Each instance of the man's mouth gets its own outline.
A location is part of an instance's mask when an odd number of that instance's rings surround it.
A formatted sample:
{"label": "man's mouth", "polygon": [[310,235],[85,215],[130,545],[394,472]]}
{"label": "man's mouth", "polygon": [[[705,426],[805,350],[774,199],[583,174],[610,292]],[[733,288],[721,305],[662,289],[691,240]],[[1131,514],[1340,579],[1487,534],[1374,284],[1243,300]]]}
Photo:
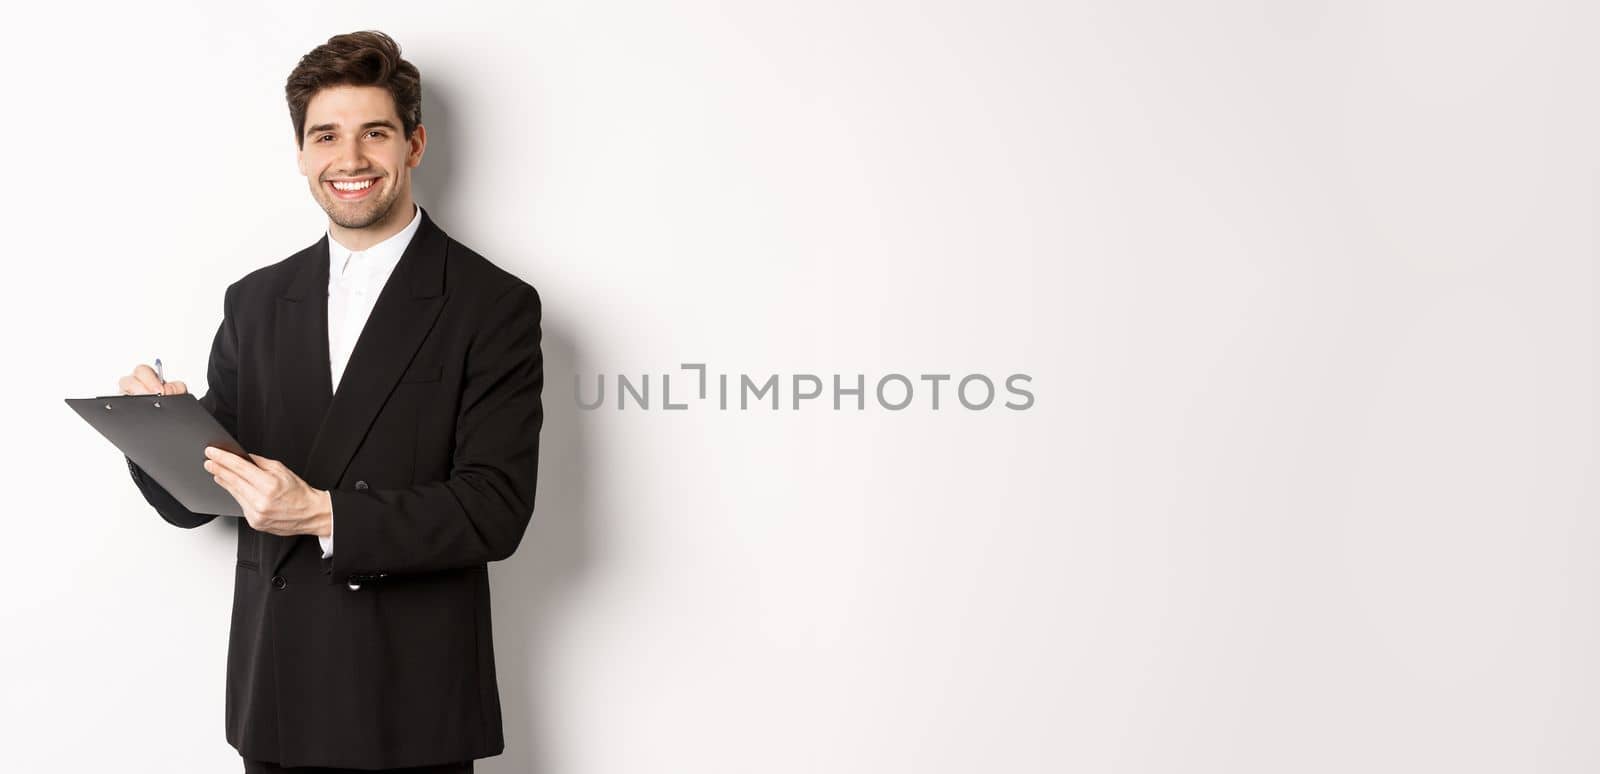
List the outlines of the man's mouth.
{"label": "man's mouth", "polygon": [[355,200],[363,198],[372,191],[378,178],[367,178],[346,179],[338,180],[325,180],[324,183],[333,196],[342,200]]}

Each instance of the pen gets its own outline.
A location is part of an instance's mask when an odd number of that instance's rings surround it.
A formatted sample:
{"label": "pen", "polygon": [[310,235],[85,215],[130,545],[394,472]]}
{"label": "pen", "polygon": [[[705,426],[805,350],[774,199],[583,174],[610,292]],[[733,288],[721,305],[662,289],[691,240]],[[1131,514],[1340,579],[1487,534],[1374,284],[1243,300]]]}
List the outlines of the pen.
{"label": "pen", "polygon": [[160,392],[164,395],[164,389],[165,381],[163,375],[162,364],[159,357],[154,359],[154,364],[158,379],[158,381],[162,384],[163,388]]}

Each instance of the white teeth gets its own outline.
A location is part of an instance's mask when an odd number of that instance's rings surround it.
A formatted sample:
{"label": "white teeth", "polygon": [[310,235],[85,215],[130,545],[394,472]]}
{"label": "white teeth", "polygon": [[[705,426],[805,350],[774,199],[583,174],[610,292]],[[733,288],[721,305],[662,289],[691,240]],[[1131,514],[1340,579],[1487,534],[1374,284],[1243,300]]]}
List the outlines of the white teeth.
{"label": "white teeth", "polygon": [[347,182],[333,181],[331,185],[338,190],[345,191],[356,191],[366,189],[373,183],[372,179],[355,182]]}

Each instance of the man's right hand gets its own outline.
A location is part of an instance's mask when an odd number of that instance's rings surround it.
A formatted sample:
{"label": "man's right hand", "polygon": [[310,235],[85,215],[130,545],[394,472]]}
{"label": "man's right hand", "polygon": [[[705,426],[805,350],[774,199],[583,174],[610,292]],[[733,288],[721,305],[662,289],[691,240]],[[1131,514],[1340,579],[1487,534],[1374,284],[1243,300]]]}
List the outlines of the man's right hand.
{"label": "man's right hand", "polygon": [[130,395],[137,394],[154,394],[171,395],[184,394],[188,391],[184,382],[177,380],[170,380],[163,385],[156,372],[150,365],[139,364],[131,374],[120,377],[118,386],[122,394]]}

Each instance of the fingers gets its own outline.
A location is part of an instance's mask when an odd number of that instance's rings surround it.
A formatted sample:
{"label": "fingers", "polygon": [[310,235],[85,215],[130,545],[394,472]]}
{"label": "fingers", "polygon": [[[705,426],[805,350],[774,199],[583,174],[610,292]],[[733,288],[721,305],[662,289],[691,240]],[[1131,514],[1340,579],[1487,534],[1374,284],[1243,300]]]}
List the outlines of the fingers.
{"label": "fingers", "polygon": [[133,373],[119,378],[118,388],[122,394],[150,394],[175,395],[187,393],[187,385],[180,380],[172,380],[163,384],[152,367],[141,363],[134,369]]}
{"label": "fingers", "polygon": [[205,455],[213,465],[207,468],[215,473],[214,467],[219,465],[244,482],[253,490],[264,492],[272,491],[275,477],[245,458],[214,446],[206,446]]}
{"label": "fingers", "polygon": [[[118,381],[118,388],[121,393],[126,395],[143,394],[150,394],[160,392],[159,383],[152,378],[147,382],[137,368],[134,373],[120,377]],[[145,365],[138,368],[149,370]]]}
{"label": "fingers", "polygon": [[214,446],[206,446],[204,468],[213,475],[213,481],[230,493],[243,509],[245,521],[251,528],[277,535],[289,536],[302,533],[295,531],[304,519],[296,517],[304,499],[294,497],[309,488],[281,461],[251,453],[240,456]]}
{"label": "fingers", "polygon": [[135,385],[145,394],[156,393],[161,393],[161,381],[153,368],[145,364],[139,364],[131,375]]}
{"label": "fingers", "polygon": [[262,489],[252,480],[250,471],[254,471],[256,475],[263,475],[262,471],[241,457],[209,445],[206,449],[207,458],[203,465],[208,472],[212,473],[214,482],[226,490],[240,505],[246,521],[251,528],[278,534],[270,529],[264,520],[264,509],[269,505],[266,501],[268,489]]}
{"label": "fingers", "polygon": [[252,529],[265,530],[264,521],[257,501],[258,496],[248,484],[231,471],[221,466],[213,460],[207,460],[205,464],[213,473],[213,480],[233,497],[240,506],[246,521]]}
{"label": "fingers", "polygon": [[212,473],[214,481],[228,492],[240,505],[247,517],[254,511],[254,492],[246,482],[230,469],[215,460],[209,459],[203,464],[207,471]]}

